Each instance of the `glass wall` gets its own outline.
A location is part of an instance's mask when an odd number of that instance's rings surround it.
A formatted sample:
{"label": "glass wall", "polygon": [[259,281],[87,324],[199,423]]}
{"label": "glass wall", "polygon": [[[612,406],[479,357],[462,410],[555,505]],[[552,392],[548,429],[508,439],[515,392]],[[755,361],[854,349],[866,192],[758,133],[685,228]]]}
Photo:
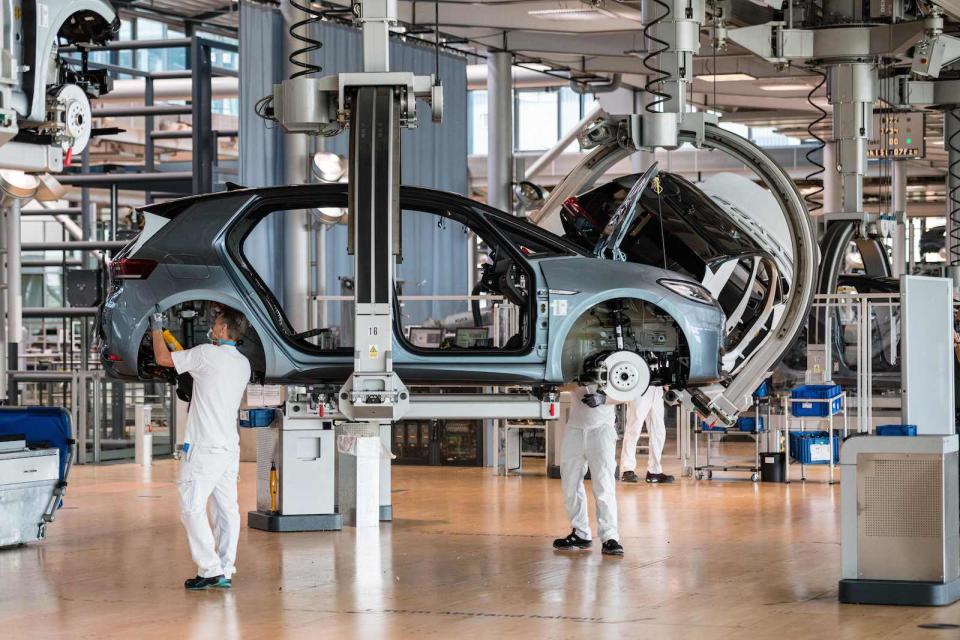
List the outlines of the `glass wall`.
{"label": "glass wall", "polygon": [[[551,87],[540,89],[520,89],[514,92],[514,147],[516,152],[529,152],[544,151],[556,144],[560,137],[572,128],[582,119],[584,114],[595,106],[596,102],[592,95],[579,95],[567,87]],[[487,110],[487,92],[483,90],[468,91],[468,153],[484,156],[487,152],[488,117]]]}

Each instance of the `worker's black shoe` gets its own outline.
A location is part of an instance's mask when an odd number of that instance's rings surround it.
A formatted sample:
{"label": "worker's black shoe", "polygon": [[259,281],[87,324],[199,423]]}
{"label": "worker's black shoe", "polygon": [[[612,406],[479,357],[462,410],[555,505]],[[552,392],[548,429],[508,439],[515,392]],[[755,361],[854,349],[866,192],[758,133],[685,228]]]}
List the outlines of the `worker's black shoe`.
{"label": "worker's black shoe", "polygon": [[223,588],[227,589],[231,588],[231,580],[226,578],[222,575],[206,578],[198,576],[186,580],[184,584],[185,589],[190,590],[204,590],[212,588]]}
{"label": "worker's black shoe", "polygon": [[674,476],[661,473],[657,474],[653,474],[647,471],[646,478],[646,483],[671,483],[675,481]]}
{"label": "worker's black shoe", "polygon": [[617,540],[611,539],[603,543],[602,548],[602,554],[620,556],[624,555],[624,550]]}
{"label": "worker's black shoe", "polygon": [[639,483],[639,478],[634,471],[627,471],[622,473],[620,480],[621,482],[632,483]]}
{"label": "worker's black shoe", "polygon": [[555,539],[553,543],[554,549],[563,551],[587,549],[591,547],[593,541],[584,539],[577,535],[575,531],[572,531],[567,537]]}

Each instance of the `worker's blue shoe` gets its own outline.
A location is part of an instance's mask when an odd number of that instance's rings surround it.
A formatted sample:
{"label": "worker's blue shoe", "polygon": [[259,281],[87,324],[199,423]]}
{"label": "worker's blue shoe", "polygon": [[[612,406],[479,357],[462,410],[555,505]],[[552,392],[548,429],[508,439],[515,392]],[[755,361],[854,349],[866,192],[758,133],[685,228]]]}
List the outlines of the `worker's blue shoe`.
{"label": "worker's blue shoe", "polygon": [[229,589],[232,585],[231,580],[226,578],[222,575],[205,578],[199,576],[185,580],[184,587],[188,590],[204,590],[212,588],[220,588]]}
{"label": "worker's blue shoe", "polygon": [[624,555],[624,550],[617,540],[610,539],[603,543],[602,548],[602,554],[620,556]]}
{"label": "worker's blue shoe", "polygon": [[587,549],[591,547],[593,541],[584,539],[577,535],[575,531],[572,531],[567,537],[563,538],[555,539],[553,543],[553,548],[557,550],[566,551]]}

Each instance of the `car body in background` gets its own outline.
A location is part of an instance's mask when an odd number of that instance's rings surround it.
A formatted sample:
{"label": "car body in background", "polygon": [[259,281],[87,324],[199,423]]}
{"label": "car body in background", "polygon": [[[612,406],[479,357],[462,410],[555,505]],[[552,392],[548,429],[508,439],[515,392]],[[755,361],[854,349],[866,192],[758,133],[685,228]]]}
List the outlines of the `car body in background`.
{"label": "car body in background", "polygon": [[[558,385],[598,374],[605,355],[617,351],[616,325],[624,331],[624,350],[639,354],[649,367],[651,384],[696,385],[713,383],[721,376],[719,363],[724,333],[724,313],[707,290],[686,275],[654,266],[596,259],[570,242],[512,216],[457,195],[421,188],[401,187],[401,209],[435,215],[439,224],[454,221],[484,240],[491,256],[481,275],[482,291],[516,308],[516,333],[512,336],[466,344],[447,336],[429,348],[411,336],[414,328],[395,323],[392,345],[393,368],[407,384],[491,385],[496,384]],[[116,256],[111,268],[109,291],[99,316],[100,353],[106,373],[117,379],[146,380],[170,376],[155,366],[148,342],[148,318],[157,306],[169,313],[168,322],[188,311],[193,332],[201,335],[215,305],[227,305],[243,311],[251,325],[240,346],[251,359],[256,380],[287,383],[342,384],[353,370],[353,344],[323,343],[324,327],[293,328],[279,300],[244,253],[245,241],[267,215],[292,209],[334,209],[347,207],[347,185],[328,184],[234,190],[143,207],[145,226],[139,237]]]}

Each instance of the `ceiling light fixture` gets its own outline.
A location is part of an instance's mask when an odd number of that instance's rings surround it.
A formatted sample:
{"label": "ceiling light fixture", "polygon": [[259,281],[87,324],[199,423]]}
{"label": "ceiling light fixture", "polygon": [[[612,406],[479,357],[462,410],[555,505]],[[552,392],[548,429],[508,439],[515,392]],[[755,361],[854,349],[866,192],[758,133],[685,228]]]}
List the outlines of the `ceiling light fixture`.
{"label": "ceiling light fixture", "polygon": [[602,3],[594,1],[583,1],[574,4],[576,6],[565,6],[566,3],[558,3],[561,5],[553,8],[529,10],[527,15],[552,20],[586,20],[603,18],[605,14],[601,11]]}
{"label": "ceiling light fixture", "polygon": [[756,77],[745,73],[724,73],[726,74],[704,75],[696,76],[697,79],[709,82],[747,81],[756,80]]}
{"label": "ceiling light fixture", "polygon": [[777,92],[800,91],[809,91],[811,85],[796,83],[794,84],[784,84],[762,85],[759,87],[765,91]]}

